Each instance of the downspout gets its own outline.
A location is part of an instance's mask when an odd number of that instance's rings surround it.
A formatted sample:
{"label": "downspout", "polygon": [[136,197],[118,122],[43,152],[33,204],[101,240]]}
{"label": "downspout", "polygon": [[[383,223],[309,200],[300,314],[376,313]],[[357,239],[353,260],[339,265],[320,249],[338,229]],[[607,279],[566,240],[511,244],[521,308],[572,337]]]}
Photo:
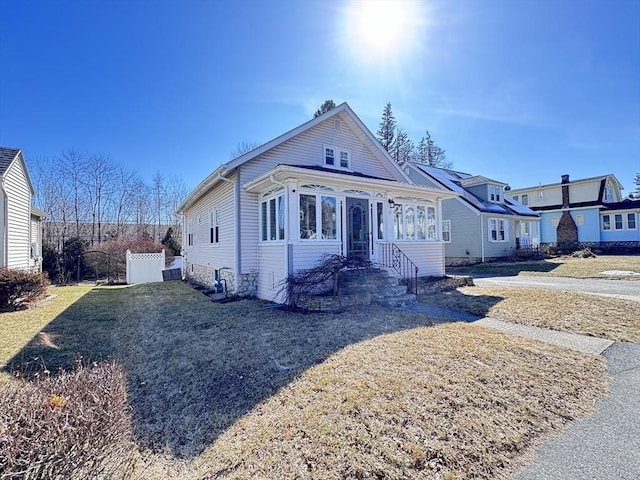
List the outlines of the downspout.
{"label": "downspout", "polygon": [[233,227],[235,235],[234,236],[234,289],[233,293],[236,294],[239,288],[240,262],[240,238],[239,219],[240,215],[239,202],[239,196],[238,192],[239,184],[235,181],[227,178],[222,175],[222,173],[218,173],[217,180],[223,181],[234,185],[234,208],[236,213],[234,216],[234,223]]}
{"label": "downspout", "polygon": [[481,229],[481,262],[484,263],[485,261],[485,247],[484,226],[484,220],[481,214],[479,214],[480,223]]}
{"label": "downspout", "polygon": [[6,193],[5,186],[4,187],[5,181],[4,177],[0,177],[0,187],[1,193],[3,197],[3,210],[2,241],[3,248],[2,249],[2,262],[1,266],[6,268],[8,263],[8,251],[7,253],[8,245],[8,197]]}

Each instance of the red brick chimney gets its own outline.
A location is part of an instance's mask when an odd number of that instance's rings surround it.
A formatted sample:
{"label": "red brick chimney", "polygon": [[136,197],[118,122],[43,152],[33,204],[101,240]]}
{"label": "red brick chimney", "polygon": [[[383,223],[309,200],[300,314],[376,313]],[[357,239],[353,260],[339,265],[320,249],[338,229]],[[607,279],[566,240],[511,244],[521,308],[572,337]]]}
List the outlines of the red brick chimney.
{"label": "red brick chimney", "polygon": [[569,208],[570,204],[569,189],[569,176],[570,175],[566,174],[561,176],[562,192],[562,208]]}

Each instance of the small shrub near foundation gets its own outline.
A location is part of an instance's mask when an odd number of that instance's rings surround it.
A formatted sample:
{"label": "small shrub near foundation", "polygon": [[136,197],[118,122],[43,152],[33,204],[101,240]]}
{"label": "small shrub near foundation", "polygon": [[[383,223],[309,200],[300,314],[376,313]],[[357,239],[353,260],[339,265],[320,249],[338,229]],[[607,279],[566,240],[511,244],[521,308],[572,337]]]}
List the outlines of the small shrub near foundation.
{"label": "small shrub near foundation", "polygon": [[132,428],[126,393],[126,379],[124,369],[115,363],[100,363],[90,368],[82,365],[79,360],[73,372],[62,372],[50,377],[45,369],[29,381],[17,373],[18,378],[7,382],[0,387],[0,478],[5,479],[84,479],[129,478],[132,474],[136,451],[132,438]]}
{"label": "small shrub near foundation", "polygon": [[28,272],[28,271],[0,268],[0,309],[17,308],[29,302],[43,298],[49,285],[49,281],[46,274]]}

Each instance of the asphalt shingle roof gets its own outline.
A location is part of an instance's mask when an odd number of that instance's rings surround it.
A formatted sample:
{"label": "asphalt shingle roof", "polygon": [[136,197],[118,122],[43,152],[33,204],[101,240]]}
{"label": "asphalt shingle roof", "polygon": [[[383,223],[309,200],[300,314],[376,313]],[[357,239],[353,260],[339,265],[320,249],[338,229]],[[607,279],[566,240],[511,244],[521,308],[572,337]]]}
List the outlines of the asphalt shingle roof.
{"label": "asphalt shingle roof", "polygon": [[0,147],[0,176],[4,175],[8,168],[16,157],[20,151],[20,149],[8,147]]}

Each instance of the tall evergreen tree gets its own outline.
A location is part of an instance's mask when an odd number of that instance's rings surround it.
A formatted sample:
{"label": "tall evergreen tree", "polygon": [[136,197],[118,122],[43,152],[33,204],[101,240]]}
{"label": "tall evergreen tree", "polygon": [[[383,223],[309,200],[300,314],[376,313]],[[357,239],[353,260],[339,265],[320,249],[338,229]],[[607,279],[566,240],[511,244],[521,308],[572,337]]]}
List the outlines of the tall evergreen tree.
{"label": "tall evergreen tree", "polygon": [[393,115],[390,101],[385,106],[383,112],[382,117],[377,135],[378,139],[387,152],[393,153],[395,137],[396,123],[395,119]]}
{"label": "tall evergreen tree", "polygon": [[637,172],[635,176],[634,183],[636,187],[634,192],[632,192],[629,196],[630,198],[635,199],[640,199],[640,172]]}
{"label": "tall evergreen tree", "polygon": [[327,112],[336,107],[335,103],[332,99],[328,99],[323,102],[323,103],[315,113],[313,118],[315,118]]}
{"label": "tall evergreen tree", "polygon": [[427,130],[425,134],[421,139],[415,151],[413,159],[416,163],[430,166],[444,168],[450,168],[452,164],[446,158],[445,150],[436,145],[429,132]]}
{"label": "tall evergreen tree", "polygon": [[397,131],[395,141],[391,155],[397,163],[402,164],[408,161],[413,157],[414,153],[414,147],[413,143],[409,138],[407,133],[398,127]]}

